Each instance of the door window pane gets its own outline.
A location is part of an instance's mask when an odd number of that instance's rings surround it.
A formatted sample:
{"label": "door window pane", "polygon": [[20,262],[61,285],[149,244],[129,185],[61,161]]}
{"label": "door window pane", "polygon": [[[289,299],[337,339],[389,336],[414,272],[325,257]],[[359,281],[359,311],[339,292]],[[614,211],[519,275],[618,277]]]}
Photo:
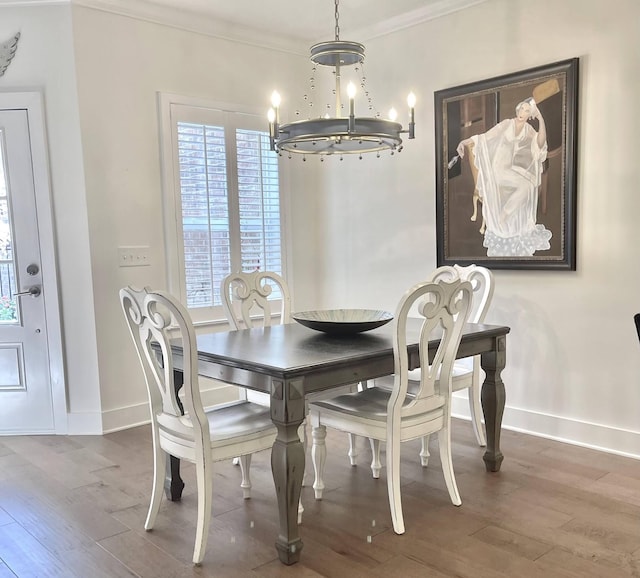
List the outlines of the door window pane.
{"label": "door window pane", "polygon": [[0,323],[17,323],[16,299],[14,295],[16,291],[15,286],[15,273],[12,236],[10,218],[8,191],[5,169],[5,155],[3,135],[0,130]]}

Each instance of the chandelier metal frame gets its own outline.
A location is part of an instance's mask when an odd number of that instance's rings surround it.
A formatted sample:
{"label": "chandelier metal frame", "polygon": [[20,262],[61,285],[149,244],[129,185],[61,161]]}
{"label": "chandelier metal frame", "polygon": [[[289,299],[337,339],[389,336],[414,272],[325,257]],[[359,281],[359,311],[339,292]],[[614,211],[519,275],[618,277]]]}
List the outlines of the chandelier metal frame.
{"label": "chandelier metal frame", "polygon": [[351,82],[348,88],[349,116],[341,116],[342,107],[341,92],[341,67],[363,64],[365,56],[365,46],[359,43],[339,39],[339,0],[335,0],[335,39],[313,45],[310,49],[310,59],[316,65],[334,67],[335,85],[335,117],[328,115],[280,124],[280,95],[275,91],[272,96],[272,108],[269,112],[269,129],[271,149],[279,153],[285,152],[307,155],[359,154],[389,150],[393,153],[402,151],[402,141],[401,134],[407,133],[409,139],[415,139],[415,97],[412,92],[408,97],[409,115],[409,124],[406,130],[394,118],[386,119],[378,117],[355,117],[355,87]]}

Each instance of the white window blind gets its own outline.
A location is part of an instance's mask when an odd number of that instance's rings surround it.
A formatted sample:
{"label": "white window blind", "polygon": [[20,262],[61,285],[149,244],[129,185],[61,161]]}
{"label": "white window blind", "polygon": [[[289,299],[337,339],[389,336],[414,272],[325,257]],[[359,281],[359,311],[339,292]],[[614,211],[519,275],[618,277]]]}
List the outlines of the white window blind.
{"label": "white window blind", "polygon": [[[220,317],[216,310],[221,304],[220,286],[224,277],[233,271],[269,270],[283,275],[283,252],[279,174],[277,154],[270,150],[268,132],[262,129],[265,122],[262,117],[199,107],[171,104],[170,111],[174,165],[174,200],[172,209],[175,213],[177,258],[183,300],[196,320]],[[279,299],[280,295],[274,292],[270,298]]]}

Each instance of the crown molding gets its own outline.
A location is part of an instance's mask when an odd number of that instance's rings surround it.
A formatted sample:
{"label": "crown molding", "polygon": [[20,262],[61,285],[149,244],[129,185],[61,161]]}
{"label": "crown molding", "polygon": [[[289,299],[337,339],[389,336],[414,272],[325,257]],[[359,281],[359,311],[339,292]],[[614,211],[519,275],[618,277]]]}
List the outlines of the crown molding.
{"label": "crown molding", "polygon": [[419,8],[382,21],[373,25],[354,30],[349,36],[365,41],[370,40],[403,30],[416,25],[486,2],[488,0],[440,0]]}
{"label": "crown molding", "polygon": [[[308,56],[309,42],[284,34],[280,31],[266,31],[223,20],[198,12],[158,4],[147,0],[0,0],[0,7],[56,5],[76,5],[90,8],[201,34],[250,45],[299,55]],[[370,26],[365,26],[349,32],[349,36],[364,41],[387,35],[470,7],[488,0],[438,0],[426,4],[422,7],[385,20]]]}
{"label": "crown molding", "polygon": [[144,0],[137,0],[133,2],[129,0],[70,0],[71,4],[90,8],[120,15],[201,34],[250,45],[265,48],[301,55],[306,54],[307,48],[298,40],[270,32],[264,31],[222,20],[197,12],[160,5]]}

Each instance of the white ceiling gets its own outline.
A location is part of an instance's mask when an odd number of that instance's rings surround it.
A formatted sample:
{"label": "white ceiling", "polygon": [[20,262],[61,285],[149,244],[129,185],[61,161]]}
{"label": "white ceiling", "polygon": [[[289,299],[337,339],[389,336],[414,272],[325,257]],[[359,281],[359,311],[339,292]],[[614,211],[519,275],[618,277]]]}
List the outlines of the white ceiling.
{"label": "white ceiling", "polygon": [[[176,26],[195,31],[280,49],[306,52],[311,43],[333,39],[335,29],[334,0],[68,0],[74,4],[78,4]],[[462,9],[487,0],[340,0],[339,7],[340,39],[363,41]],[[5,4],[60,2],[60,0],[0,0],[0,7]]]}

